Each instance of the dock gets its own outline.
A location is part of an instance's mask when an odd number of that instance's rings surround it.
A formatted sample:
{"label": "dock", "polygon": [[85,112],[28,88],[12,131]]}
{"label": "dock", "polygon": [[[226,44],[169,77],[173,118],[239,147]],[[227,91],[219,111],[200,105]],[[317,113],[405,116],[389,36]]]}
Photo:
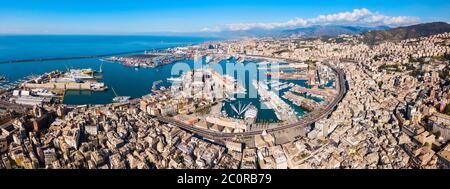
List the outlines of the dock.
{"label": "dock", "polygon": [[314,87],[310,89],[303,87],[297,85],[290,89],[290,91],[297,93],[306,93],[311,95],[314,96],[323,98],[328,102],[335,98],[336,95],[338,91],[337,91],[334,89],[322,89],[316,88]]}
{"label": "dock", "polygon": [[282,97],[292,102],[296,105],[301,107],[309,111],[313,111],[321,106],[320,104],[310,99],[308,99],[302,96],[297,95],[291,92],[286,92]]}

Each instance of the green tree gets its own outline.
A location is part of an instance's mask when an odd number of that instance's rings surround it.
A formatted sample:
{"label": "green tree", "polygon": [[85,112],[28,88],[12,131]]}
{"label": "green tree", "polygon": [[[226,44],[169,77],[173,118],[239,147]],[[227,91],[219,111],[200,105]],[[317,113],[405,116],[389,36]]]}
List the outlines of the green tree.
{"label": "green tree", "polygon": [[437,140],[441,135],[441,132],[439,131],[435,132],[434,134]]}

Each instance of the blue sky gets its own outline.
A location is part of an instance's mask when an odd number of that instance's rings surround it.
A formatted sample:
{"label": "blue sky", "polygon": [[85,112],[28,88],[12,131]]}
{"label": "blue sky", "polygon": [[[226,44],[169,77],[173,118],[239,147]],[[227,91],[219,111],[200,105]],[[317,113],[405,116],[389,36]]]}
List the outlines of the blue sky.
{"label": "blue sky", "polygon": [[363,0],[359,1],[341,0],[249,0],[181,0],[159,1],[126,0],[5,0],[0,2],[0,33],[37,34],[53,33],[58,34],[120,34],[170,31],[185,32],[230,30],[243,30],[257,28],[269,29],[287,27],[298,27],[316,24],[342,24],[365,25],[406,25],[414,23],[436,21],[450,21],[450,1],[446,0],[389,0]]}

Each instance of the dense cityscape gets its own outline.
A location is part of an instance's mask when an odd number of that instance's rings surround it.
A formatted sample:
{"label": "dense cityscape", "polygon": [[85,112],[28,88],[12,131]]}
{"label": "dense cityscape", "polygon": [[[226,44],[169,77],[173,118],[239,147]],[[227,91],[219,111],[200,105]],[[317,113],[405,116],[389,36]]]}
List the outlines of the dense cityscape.
{"label": "dense cityscape", "polygon": [[[263,169],[303,169],[308,168],[327,169],[344,168],[357,169],[448,168],[450,160],[450,92],[450,32],[444,32],[431,35],[394,41],[381,41],[375,44],[368,44],[360,34],[342,35],[330,38],[303,38],[298,36],[249,38],[206,42],[196,45],[170,48],[166,50],[135,55],[114,56],[104,59],[105,64],[122,64],[126,66],[148,69],[189,60],[201,61],[203,66],[166,79],[172,83],[170,87],[159,86],[157,81],[147,95],[137,98],[117,95],[110,104],[98,105],[64,105],[64,94],[70,90],[102,91],[115,89],[100,81],[103,70],[69,68],[65,71],[58,71],[30,77],[1,90],[0,113],[1,134],[0,139],[0,168],[51,169]],[[252,61],[263,79],[251,79],[243,85],[234,77],[219,72],[210,67],[221,62],[247,65]],[[249,95],[253,89],[257,92],[256,102],[241,102],[238,94]],[[261,119],[262,109],[269,110],[275,116],[270,120]],[[0,81],[9,79],[1,76]]]}

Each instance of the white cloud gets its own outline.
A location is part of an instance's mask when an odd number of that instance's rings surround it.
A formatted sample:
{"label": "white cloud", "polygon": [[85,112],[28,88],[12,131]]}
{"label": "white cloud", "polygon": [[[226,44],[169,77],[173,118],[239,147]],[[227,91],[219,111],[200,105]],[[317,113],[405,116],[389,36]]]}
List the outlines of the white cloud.
{"label": "white cloud", "polygon": [[290,28],[288,27],[304,27],[314,25],[328,25],[332,24],[339,25],[348,25],[371,26],[385,25],[388,26],[400,26],[414,24],[419,22],[421,20],[417,17],[407,16],[395,16],[397,17],[387,16],[377,12],[372,12],[366,8],[362,8],[360,9],[355,9],[351,12],[342,12],[334,14],[324,15],[320,15],[314,18],[309,18],[305,19],[301,18],[297,18],[284,22],[262,23],[245,23],[229,24],[222,28],[217,28],[216,26],[216,31],[221,30],[229,30],[236,31],[240,30],[261,29]]}

